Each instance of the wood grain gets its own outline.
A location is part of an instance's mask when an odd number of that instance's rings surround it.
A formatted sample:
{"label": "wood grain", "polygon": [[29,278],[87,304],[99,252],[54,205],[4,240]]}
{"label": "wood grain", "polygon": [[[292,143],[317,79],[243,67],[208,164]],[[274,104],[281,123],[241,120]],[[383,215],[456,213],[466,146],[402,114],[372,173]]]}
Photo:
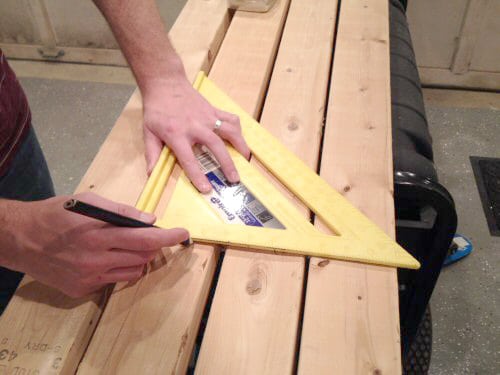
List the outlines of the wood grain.
{"label": "wood grain", "polygon": [[[388,2],[383,0],[342,1],[336,42],[320,174],[364,213],[394,238],[393,182],[392,177],[391,110],[389,56]],[[312,258],[310,261],[299,362],[299,374],[401,374],[398,299],[396,269]]]}
{"label": "wood grain", "polygon": [[[191,251],[177,252],[176,256],[168,255],[162,260],[158,258],[157,263],[164,263],[164,267],[159,267],[138,282],[138,286],[117,291],[108,304],[105,312],[87,353],[79,369],[79,374],[100,372],[105,373],[135,373],[145,370],[152,373],[184,373],[189,359],[218,257],[218,253],[211,247],[196,244]],[[233,39],[235,30],[239,30],[239,19],[248,20],[247,15],[236,13],[226,35],[211,72],[217,71],[219,62],[227,53],[227,45],[234,45]],[[170,195],[175,185],[175,176],[179,174],[174,173],[174,179],[168,183],[163,196]],[[260,76],[256,79],[265,88],[266,77],[257,71]],[[163,198],[158,207],[159,216],[167,199]],[[258,98],[258,89],[253,95]],[[129,301],[136,301],[132,306]]]}
{"label": "wood grain", "polygon": [[[268,374],[291,373],[295,365],[295,356],[300,316],[305,262],[303,257],[254,253],[228,249],[225,255],[196,370],[197,374]],[[270,130],[312,167],[316,168],[321,138],[337,6],[335,1],[317,1],[313,7],[308,0],[295,0],[291,3],[269,87],[261,120],[261,124]],[[226,39],[212,71],[209,77],[250,113],[257,114],[262,97],[262,81],[269,72],[269,50],[262,49],[267,40],[247,33],[249,27],[262,31],[269,26],[270,20],[260,15],[245,15],[238,33]],[[237,14],[233,20],[232,27],[238,24]],[[253,49],[245,50],[247,45],[253,45]],[[308,216],[308,211],[303,209],[304,214]]]}
{"label": "wood grain", "polygon": [[[7,350],[12,360],[1,364],[6,366],[6,371],[23,371],[27,373],[38,371],[49,374],[62,373],[74,373],[77,366],[98,321],[105,298],[100,294],[77,300],[73,300],[52,289],[46,287],[26,276],[0,320],[0,326],[2,349]],[[138,198],[146,181],[146,169],[142,136],[142,106],[139,94],[136,90],[78,187],[76,192],[91,191],[120,202],[134,205]],[[208,67],[216,52],[229,22],[229,18],[224,0],[206,1],[190,0],[171,31],[171,37],[178,50],[186,54],[185,67],[192,80],[199,69]],[[200,19],[210,18],[211,23],[203,23]]]}
{"label": "wood grain", "polygon": [[[186,371],[217,262],[218,254],[212,247],[197,244],[187,250],[167,249],[151,264],[146,275],[133,286],[120,284],[115,290],[109,301],[93,338],[78,370],[78,374],[97,373],[112,373],[134,374],[143,372],[180,374]],[[186,6],[174,25],[170,35],[192,80],[199,70],[209,70],[229,24],[227,8],[223,1],[207,2],[194,1]],[[155,212],[159,217],[164,210],[181,170],[176,167]],[[196,40],[194,36],[206,31],[209,21],[212,34]],[[195,45],[201,42],[201,49]]]}

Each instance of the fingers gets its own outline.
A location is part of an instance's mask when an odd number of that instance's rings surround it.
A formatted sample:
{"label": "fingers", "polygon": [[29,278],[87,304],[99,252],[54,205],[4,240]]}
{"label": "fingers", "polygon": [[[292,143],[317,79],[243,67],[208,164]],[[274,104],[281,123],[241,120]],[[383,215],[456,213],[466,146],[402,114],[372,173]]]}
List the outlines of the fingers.
{"label": "fingers", "polygon": [[144,271],[144,265],[138,265],[140,266],[124,267],[112,269],[102,275],[100,279],[104,283],[113,283],[125,281],[134,281],[138,279],[143,275]]}
{"label": "fingers", "polygon": [[145,126],[143,127],[144,131],[145,155],[148,175],[151,174],[158,159],[162,150],[163,144],[161,140],[155,135]]}
{"label": "fingers", "polygon": [[223,121],[223,125],[219,129],[217,132],[220,136],[222,138],[230,142],[235,148],[238,151],[248,160],[250,157],[250,150],[245,140],[242,135],[241,128],[240,120],[236,115],[219,110],[217,112],[218,117]]}
{"label": "fingers", "polygon": [[[153,168],[161,151],[162,142],[166,144],[175,154],[180,164],[195,187],[202,193],[209,193],[212,187],[201,170],[192,149],[194,144],[207,145],[218,160],[227,179],[232,182],[237,182],[239,178],[238,174],[221,139],[228,140],[247,160],[250,155],[250,150],[242,135],[239,118],[233,114],[222,111],[214,107],[196,90],[191,86],[187,80],[183,79],[176,82],[174,86],[161,84],[153,86],[143,97],[144,113],[144,138],[146,145],[146,157],[149,173]],[[213,129],[221,124],[216,137]]]}
{"label": "fingers", "polygon": [[239,181],[239,175],[233,162],[223,141],[217,135],[212,132],[208,132],[204,137],[206,145],[212,152],[218,161],[221,166],[222,171],[226,177],[230,182],[235,183]]}
{"label": "fingers", "polygon": [[147,251],[133,251],[121,249],[110,249],[105,256],[105,262],[106,266],[105,271],[109,271],[111,269],[123,267],[130,267],[144,265],[152,261],[157,255],[159,250]]}
{"label": "fingers", "polygon": [[82,193],[74,196],[74,198],[81,200],[85,202],[121,215],[145,222],[145,223],[152,224],[156,221],[155,215],[148,213],[143,212],[139,210],[132,206],[121,204],[104,198],[100,196],[93,193]]}
{"label": "fingers", "polygon": [[199,163],[194,154],[191,145],[188,141],[184,140],[179,140],[171,143],[170,145],[184,171],[195,187],[202,193],[207,193],[211,191],[211,186],[201,169]]}
{"label": "fingers", "polygon": [[122,249],[134,251],[155,251],[164,247],[168,247],[173,246],[189,239],[189,232],[182,228],[165,229],[157,228],[125,228],[110,227],[102,229],[105,231],[106,243],[109,248]]}
{"label": "fingers", "polygon": [[57,284],[52,286],[62,290],[66,294],[72,297],[81,297],[86,295],[101,288],[107,284],[123,281],[133,281],[142,276],[143,270],[146,264],[153,260],[159,251],[151,251],[137,252],[118,249],[111,249],[113,250],[103,252],[99,257],[85,263],[81,265],[85,272],[78,277],[72,275],[69,281],[61,285]]}
{"label": "fingers", "polygon": [[60,290],[67,295],[73,298],[80,298],[100,290],[107,285],[119,282],[132,282],[137,280],[144,274],[145,264],[141,264],[136,266],[126,267],[120,267],[109,270],[106,272],[86,279],[78,280],[72,280],[64,285],[55,285],[47,284]]}
{"label": "fingers", "polygon": [[63,290],[66,294],[72,297],[81,297],[103,288],[106,284],[113,284],[119,282],[137,281],[144,273],[145,265],[141,263],[141,265],[126,267],[120,267],[109,270],[106,272],[71,286],[68,290]]}
{"label": "fingers", "polygon": [[[184,171],[195,187],[202,193],[207,193],[211,191],[211,186],[201,169],[198,161],[193,153],[192,146],[189,142],[183,140],[179,140],[171,143],[170,145]],[[207,129],[201,131],[196,137],[195,142],[206,145],[212,152],[221,166],[223,172],[229,181],[235,183],[239,181],[239,175],[229,154],[223,141],[212,131]]]}

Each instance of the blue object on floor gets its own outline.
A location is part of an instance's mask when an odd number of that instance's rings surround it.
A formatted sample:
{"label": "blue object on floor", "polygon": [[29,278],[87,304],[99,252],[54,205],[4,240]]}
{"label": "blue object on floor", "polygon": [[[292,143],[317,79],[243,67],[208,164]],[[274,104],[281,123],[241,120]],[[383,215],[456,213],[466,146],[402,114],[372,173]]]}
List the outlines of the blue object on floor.
{"label": "blue object on floor", "polygon": [[473,249],[473,246],[470,240],[463,236],[459,234],[455,234],[454,238],[450,246],[450,248],[443,264],[445,267],[465,257],[470,254]]}

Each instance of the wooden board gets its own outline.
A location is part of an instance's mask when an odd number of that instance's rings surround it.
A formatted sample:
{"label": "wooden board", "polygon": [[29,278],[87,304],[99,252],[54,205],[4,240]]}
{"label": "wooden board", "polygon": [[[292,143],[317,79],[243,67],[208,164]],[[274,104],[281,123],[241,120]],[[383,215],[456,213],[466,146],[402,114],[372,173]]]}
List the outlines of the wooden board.
{"label": "wooden board", "polygon": [[172,251],[164,252],[164,256],[156,259],[145,276],[133,287],[117,290],[108,304],[106,310],[79,369],[78,374],[92,374],[96,373],[113,374],[136,374],[140,373],[157,374],[184,374],[187,368],[217,261],[217,254],[207,246],[197,246],[189,250]]}
{"label": "wooden board", "polygon": [[[202,245],[196,245],[187,251],[166,251],[154,261],[146,276],[133,286],[120,285],[112,295],[93,338],[78,370],[78,374],[95,373],[139,373],[143,371],[150,373],[185,373],[189,361],[217,261],[218,254],[210,247]],[[227,8],[224,1],[198,3],[184,9],[170,34],[178,53],[182,56],[185,66],[194,66],[198,60],[204,64],[197,69],[209,70],[229,23]],[[203,30],[207,22],[213,22],[216,37],[211,40],[205,39],[205,50],[189,48],[188,44],[197,30]],[[168,201],[169,195],[175,185],[175,178],[180,174],[180,169],[176,168],[173,173],[173,178],[161,200],[156,212],[159,217]],[[177,25],[187,28],[182,32],[176,30]],[[189,78],[194,79],[195,70],[191,70]],[[187,22],[196,18],[197,23]]]}
{"label": "wooden board", "polygon": [[[196,370],[200,374],[264,374],[291,373],[294,367],[298,328],[300,317],[305,262],[303,257],[250,253],[228,248],[224,259]],[[317,166],[325,106],[336,12],[336,1],[318,1],[313,8],[307,0],[293,0],[290,6],[261,119],[261,124],[268,128],[312,167]],[[252,114],[252,107],[261,100],[254,94],[251,101],[246,99],[262,85],[253,78],[268,71],[268,62],[262,58],[251,60],[252,78],[247,77],[247,66],[241,62],[256,58],[251,52],[239,48],[238,41],[248,39],[246,19],[237,38],[226,55],[222,49],[210,77],[221,88]],[[254,15],[253,27],[265,16]]]}
{"label": "wooden board", "polygon": [[[186,371],[217,262],[218,253],[208,246],[196,245],[187,250],[168,249],[151,264],[146,275],[133,286],[123,284],[117,285],[107,305],[98,327],[79,367],[78,374],[108,373],[113,374],[157,373],[182,374]],[[172,174],[172,178],[163,195],[155,212],[158,216],[162,213],[170,197],[181,170],[177,165]]]}
{"label": "wooden board", "polygon": [[[10,371],[16,368],[27,373],[37,371],[48,373],[72,373],[76,368],[101,313],[101,307],[105,299],[101,294],[78,300],[72,300],[53,290],[25,277],[15,296],[0,319],[1,350],[5,349],[12,360],[1,363]],[[77,192],[90,190],[117,201],[134,205],[146,181],[146,169],[142,136],[142,107],[139,93],[135,92],[99,152],[79,186]],[[210,65],[211,56],[215,55],[229,21],[225,0],[199,2],[195,0],[190,0],[171,31],[171,36],[182,57],[186,54],[185,66],[189,76],[193,78],[200,69]],[[208,17],[212,20],[209,24],[204,24],[201,20]]]}
{"label": "wooden board", "polygon": [[[120,290],[111,298],[87,353],[79,369],[79,373],[136,373],[141,370],[158,373],[181,373],[185,372],[203,309],[218,255],[211,247],[196,245],[191,252],[184,252],[175,256],[167,256],[163,262],[168,265],[157,269],[138,282],[138,286],[131,290]],[[212,70],[217,70],[218,63],[226,53],[228,44],[233,45],[232,41],[242,24],[240,19],[248,21],[245,14],[236,13]],[[265,72],[256,71],[258,81],[263,88],[266,81]],[[263,43],[264,48],[272,49],[276,42],[271,38],[268,43]],[[167,196],[172,191],[176,181],[171,181],[166,188]],[[265,34],[274,30],[268,28],[261,31]],[[258,98],[258,88],[253,95]],[[145,321],[155,322],[145,326]],[[164,199],[158,210],[166,203]],[[129,304],[131,300],[137,301],[133,305]],[[180,272],[172,272],[178,268]]]}
{"label": "wooden board", "polygon": [[[394,236],[394,214],[393,199],[389,49],[388,1],[383,0],[364,0],[355,2],[343,1],[340,8],[340,18],[337,34],[321,166],[321,175],[390,235]],[[310,262],[298,370],[299,374],[401,374],[397,282],[396,269],[312,258]]]}

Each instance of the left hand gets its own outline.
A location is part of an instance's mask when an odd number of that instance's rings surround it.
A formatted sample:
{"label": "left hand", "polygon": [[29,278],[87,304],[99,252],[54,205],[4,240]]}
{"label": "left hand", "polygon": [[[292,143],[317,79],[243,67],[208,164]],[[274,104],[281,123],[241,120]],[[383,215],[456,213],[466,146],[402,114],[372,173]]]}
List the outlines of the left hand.
{"label": "left hand", "polygon": [[[250,151],[242,135],[239,119],[236,115],[219,110],[211,105],[194,89],[186,77],[170,79],[158,79],[143,92],[144,114],[144,136],[148,174],[152,171],[157,161],[164,143],[174,152],[181,166],[190,180],[200,192],[205,193],[211,191],[211,185],[201,170],[192,148],[195,144],[204,145],[214,154],[221,166],[223,173],[230,182],[239,182],[239,175],[223,141],[228,141],[246,158],[250,158]],[[217,119],[223,123],[216,131],[214,129]]]}

